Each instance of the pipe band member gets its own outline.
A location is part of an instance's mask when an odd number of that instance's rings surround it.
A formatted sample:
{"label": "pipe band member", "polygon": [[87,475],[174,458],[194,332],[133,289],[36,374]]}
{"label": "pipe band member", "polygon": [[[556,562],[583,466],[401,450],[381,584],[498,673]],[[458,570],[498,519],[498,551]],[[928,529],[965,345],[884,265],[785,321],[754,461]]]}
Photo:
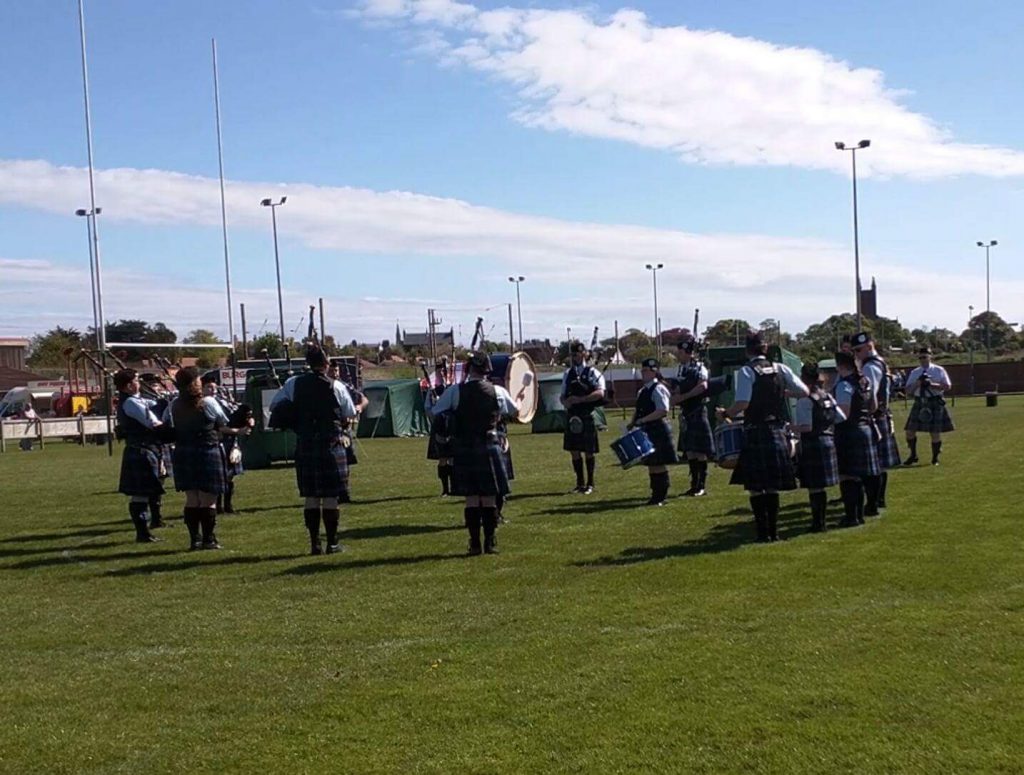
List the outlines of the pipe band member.
{"label": "pipe band member", "polygon": [[827,499],[826,489],[839,483],[839,474],[835,440],[835,424],[845,418],[834,397],[823,389],[823,378],[816,364],[805,364],[801,371],[801,381],[809,388],[809,395],[798,400],[796,404],[793,429],[800,434],[798,458],[798,476],[801,484],[808,492],[812,518],[811,529],[813,533],[826,531]]}
{"label": "pipe band member", "polygon": [[806,387],[785,364],[772,362],[767,356],[767,346],[757,332],[746,336],[745,351],[748,361],[738,372],[736,377],[734,403],[722,412],[725,417],[735,418],[742,414],[744,427],[743,443],[737,465],[729,483],[741,485],[749,492],[750,504],[754,515],[757,542],[778,542],[779,491],[796,489],[795,471],[785,430],[789,415],[786,397],[805,398],[809,393]]}
{"label": "pipe band member", "polygon": [[[448,497],[451,493],[451,483],[453,472],[454,442],[448,415],[440,414],[432,418],[427,450],[427,459],[437,461],[437,476],[440,481],[442,490],[441,497]],[[431,410],[448,388],[447,365],[445,361],[438,361],[435,367],[433,384],[428,386],[424,400],[424,409],[431,416]]]}
{"label": "pipe band member", "polygon": [[840,351],[836,353],[837,379],[833,387],[833,394],[845,419],[836,425],[836,445],[840,482],[840,488],[844,509],[844,517],[839,527],[853,527],[864,523],[865,501],[864,479],[881,474],[877,448],[874,440],[872,419],[876,406],[868,380],[861,375],[854,354]]}
{"label": "pipe band member", "polygon": [[340,381],[349,392],[357,415],[346,423],[343,429],[342,442],[345,446],[346,454],[346,460],[349,470],[343,489],[338,494],[338,503],[351,503],[351,489],[352,467],[358,463],[355,445],[358,432],[358,424],[363,412],[369,404],[369,399],[364,392],[355,387],[355,379],[349,380],[342,374],[341,363],[337,360],[330,360],[327,375],[329,379]]}
{"label": "pipe band member", "polygon": [[648,467],[651,493],[646,505],[661,506],[665,504],[670,486],[668,466],[678,462],[671,426],[667,418],[670,409],[671,395],[661,376],[659,360],[649,357],[641,363],[641,376],[644,383],[637,396],[633,419],[628,428],[642,428],[654,447],[654,452],[643,459],[643,463]]}
{"label": "pipe band member", "polygon": [[[160,377],[154,373],[140,373],[139,378],[141,391],[140,396],[153,401],[151,411],[158,417],[162,418],[171,401],[177,394],[166,389]],[[162,464],[161,471],[161,480],[173,479],[173,441],[164,433],[159,437]],[[149,525],[150,529],[158,528],[166,526],[162,518],[162,495],[154,495],[149,500]]]}
{"label": "pipe band member", "polygon": [[[454,427],[452,494],[465,497],[464,521],[469,535],[468,554],[497,554],[496,533],[497,520],[496,496],[508,495],[509,489],[497,428],[502,418],[514,418],[519,414],[511,395],[503,387],[492,384],[487,377],[491,370],[490,358],[483,352],[472,352],[467,359],[468,377],[464,383],[449,386],[430,410],[433,417],[447,413]],[[481,526],[485,538],[481,544]]]}
{"label": "pipe band member", "polygon": [[214,550],[222,548],[216,536],[216,500],[228,490],[227,454],[222,443],[223,436],[247,435],[249,428],[231,428],[229,418],[216,399],[203,395],[203,389],[198,369],[186,366],[174,375],[179,394],[166,410],[164,420],[174,428],[174,472],[175,490],[186,493],[184,520],[189,533],[190,550]]}
{"label": "pipe band member", "polygon": [[868,477],[864,482],[866,499],[865,516],[878,516],[880,509],[885,508],[889,469],[898,468],[902,463],[897,443],[890,405],[893,392],[893,378],[887,362],[880,356],[871,335],[867,332],[858,332],[850,339],[854,354],[858,361],[862,375],[867,380],[876,408],[872,415],[873,437],[876,444],[881,471],[878,477]]}
{"label": "pipe band member", "polygon": [[348,458],[343,438],[345,426],[356,414],[355,406],[348,390],[341,381],[327,377],[328,361],[321,347],[313,345],[306,349],[306,363],[311,371],[289,378],[271,401],[271,411],[288,401],[291,405],[292,427],[297,436],[295,458],[296,480],[300,496],[304,498],[304,521],[309,535],[311,556],[323,554],[320,538],[320,525],[322,520],[326,535],[326,552],[330,555],[345,549],[337,540],[340,518],[338,494],[348,490]]}
{"label": "pipe band member", "polygon": [[941,434],[955,431],[953,422],[948,410],[943,394],[952,388],[948,373],[942,366],[932,363],[930,347],[922,347],[918,353],[920,365],[913,370],[907,378],[906,389],[907,394],[914,397],[914,403],[905,426],[906,436],[911,456],[903,463],[909,466],[919,462],[917,454],[917,433],[922,431],[931,435],[932,466],[938,465],[942,447]]}
{"label": "pipe band member", "polygon": [[[563,450],[570,452],[576,483],[571,492],[589,494],[593,492],[596,455],[599,451],[599,441],[594,412],[605,398],[605,378],[597,369],[587,363],[591,354],[582,342],[576,341],[570,345],[571,365],[563,374],[560,396],[560,402],[566,411],[567,422],[563,437]],[[586,479],[584,482],[584,458],[586,470]]]}
{"label": "pipe band member", "polygon": [[118,491],[129,497],[129,515],[136,532],[136,542],[147,543],[161,540],[150,533],[150,502],[159,498],[164,494],[163,478],[167,475],[163,466],[163,447],[161,439],[162,422],[155,412],[156,401],[139,396],[141,387],[138,373],[133,369],[120,369],[113,377],[118,399],[116,408],[117,434],[125,443],[121,464]]}
{"label": "pipe band member", "polygon": [[[216,499],[215,508],[218,514],[223,513],[234,514],[233,499],[235,487],[234,478],[244,473],[238,440],[236,435],[229,435],[221,439],[226,461],[226,491]],[[212,370],[202,375],[200,379],[204,397],[208,397],[217,403],[225,417],[229,417],[235,407],[229,404],[221,395],[218,390],[219,384],[216,372]],[[237,462],[232,462],[233,456]],[[232,452],[238,449],[238,453]]]}
{"label": "pipe band member", "polygon": [[677,373],[677,392],[672,398],[672,404],[680,406],[678,451],[684,455],[688,461],[690,476],[690,489],[682,495],[689,497],[698,497],[706,495],[706,484],[709,459],[715,456],[714,438],[707,411],[709,376],[708,368],[698,359],[696,353],[698,345],[695,339],[680,341],[677,346],[677,356],[680,364]]}

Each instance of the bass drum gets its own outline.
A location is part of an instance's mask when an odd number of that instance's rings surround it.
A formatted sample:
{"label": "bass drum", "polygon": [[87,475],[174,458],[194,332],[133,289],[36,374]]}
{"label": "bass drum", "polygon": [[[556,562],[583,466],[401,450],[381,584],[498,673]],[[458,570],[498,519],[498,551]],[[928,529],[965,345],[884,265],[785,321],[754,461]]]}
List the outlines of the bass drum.
{"label": "bass drum", "polygon": [[492,366],[490,377],[492,382],[505,388],[511,395],[514,403],[520,412],[516,422],[525,423],[531,422],[537,410],[539,402],[539,387],[534,363],[528,355],[522,352],[492,354],[490,358]]}

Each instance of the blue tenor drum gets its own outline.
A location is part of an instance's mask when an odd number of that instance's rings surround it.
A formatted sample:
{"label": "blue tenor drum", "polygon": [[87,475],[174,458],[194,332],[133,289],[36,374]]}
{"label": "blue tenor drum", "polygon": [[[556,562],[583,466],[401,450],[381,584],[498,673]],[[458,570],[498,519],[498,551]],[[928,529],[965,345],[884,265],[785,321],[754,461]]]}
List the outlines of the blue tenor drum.
{"label": "blue tenor drum", "polygon": [[627,469],[643,461],[643,459],[654,452],[654,446],[645,432],[641,428],[636,428],[617,440],[611,443],[610,447],[617,456],[622,467]]}

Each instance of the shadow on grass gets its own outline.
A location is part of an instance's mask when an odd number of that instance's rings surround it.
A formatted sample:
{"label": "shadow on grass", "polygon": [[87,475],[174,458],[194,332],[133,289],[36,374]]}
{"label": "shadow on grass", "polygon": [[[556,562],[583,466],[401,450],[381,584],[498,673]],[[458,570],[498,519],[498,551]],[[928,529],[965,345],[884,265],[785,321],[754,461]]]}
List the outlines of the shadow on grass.
{"label": "shadow on grass", "polygon": [[384,525],[362,528],[345,529],[340,532],[340,538],[351,540],[367,539],[436,533],[464,529],[462,524],[457,525],[453,524],[448,526],[434,525],[404,524],[395,524],[391,525]]}
{"label": "shadow on grass", "polygon": [[364,568],[410,565],[426,562],[463,559],[468,556],[464,553],[457,554],[436,554],[412,556],[403,556],[335,562],[328,557],[324,557],[321,561],[298,566],[281,571],[278,575],[285,576],[302,576],[322,573]]}
{"label": "shadow on grass", "polygon": [[572,505],[557,506],[535,513],[546,515],[561,515],[590,514],[623,509],[644,507],[646,503],[642,496],[631,498],[624,498],[608,500],[584,500],[585,496],[581,496],[576,500],[572,501]]}
{"label": "shadow on grass", "polygon": [[166,550],[156,550],[132,552],[123,552],[111,554],[92,556],[85,556],[74,553],[63,554],[58,556],[28,560],[5,566],[0,566],[3,570],[28,570],[40,568],[73,564],[82,564],[137,559],[147,557],[157,557],[177,554],[176,550],[168,549]]}
{"label": "shadow on grass", "polygon": [[[104,536],[110,535],[119,531],[98,528],[67,532],[63,531],[59,532],[24,535],[16,536],[0,540],[0,544],[19,543],[31,543],[40,541],[61,540],[70,538]],[[124,530],[133,530],[127,519],[113,524],[122,525]]]}
{"label": "shadow on grass", "polygon": [[123,545],[123,542],[106,541],[101,543],[84,543],[66,547],[22,548],[0,549],[0,558],[9,558],[48,554],[65,550],[69,551],[92,550],[103,549]]}
{"label": "shadow on grass", "polygon": [[203,552],[198,554],[190,553],[189,558],[174,562],[153,563],[112,570],[99,574],[105,577],[129,577],[183,571],[201,567],[214,566],[249,565],[265,562],[292,560],[296,558],[296,554],[260,556],[228,556],[212,560],[198,559],[199,556],[211,554],[208,552]]}
{"label": "shadow on grass", "polygon": [[350,505],[356,506],[361,505],[370,505],[393,502],[415,500],[424,500],[436,498],[440,499],[441,495],[415,495],[386,497],[373,499],[366,499],[353,497]]}

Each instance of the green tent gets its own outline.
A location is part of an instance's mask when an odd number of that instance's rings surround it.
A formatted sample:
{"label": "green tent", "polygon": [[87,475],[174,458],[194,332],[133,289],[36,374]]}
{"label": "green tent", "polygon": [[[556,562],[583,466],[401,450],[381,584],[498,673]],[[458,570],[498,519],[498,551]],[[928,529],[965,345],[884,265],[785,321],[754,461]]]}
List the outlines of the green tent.
{"label": "green tent", "polygon": [[362,390],[369,402],[360,419],[357,436],[361,438],[416,436],[429,434],[429,425],[423,405],[423,397],[419,381],[412,379],[365,382]]}
{"label": "green tent", "polygon": [[[711,377],[731,374],[735,383],[735,373],[747,363],[747,357],[744,347],[713,347],[708,350],[708,364]],[[797,355],[776,345],[770,345],[768,349],[768,358],[774,362],[786,365],[799,377],[802,366],[802,360]],[[732,404],[734,397],[734,389],[729,389],[713,399],[709,408],[712,424],[716,423],[714,411],[715,406],[727,407]],[[788,399],[791,415],[795,410],[795,399]]]}
{"label": "green tent", "polygon": [[[546,374],[538,377],[539,398],[538,407],[531,424],[531,432],[536,433],[546,433],[563,432],[567,425],[567,414],[560,402],[562,374]],[[594,413],[596,423],[599,429],[606,429],[607,425],[604,410],[598,407]]]}

